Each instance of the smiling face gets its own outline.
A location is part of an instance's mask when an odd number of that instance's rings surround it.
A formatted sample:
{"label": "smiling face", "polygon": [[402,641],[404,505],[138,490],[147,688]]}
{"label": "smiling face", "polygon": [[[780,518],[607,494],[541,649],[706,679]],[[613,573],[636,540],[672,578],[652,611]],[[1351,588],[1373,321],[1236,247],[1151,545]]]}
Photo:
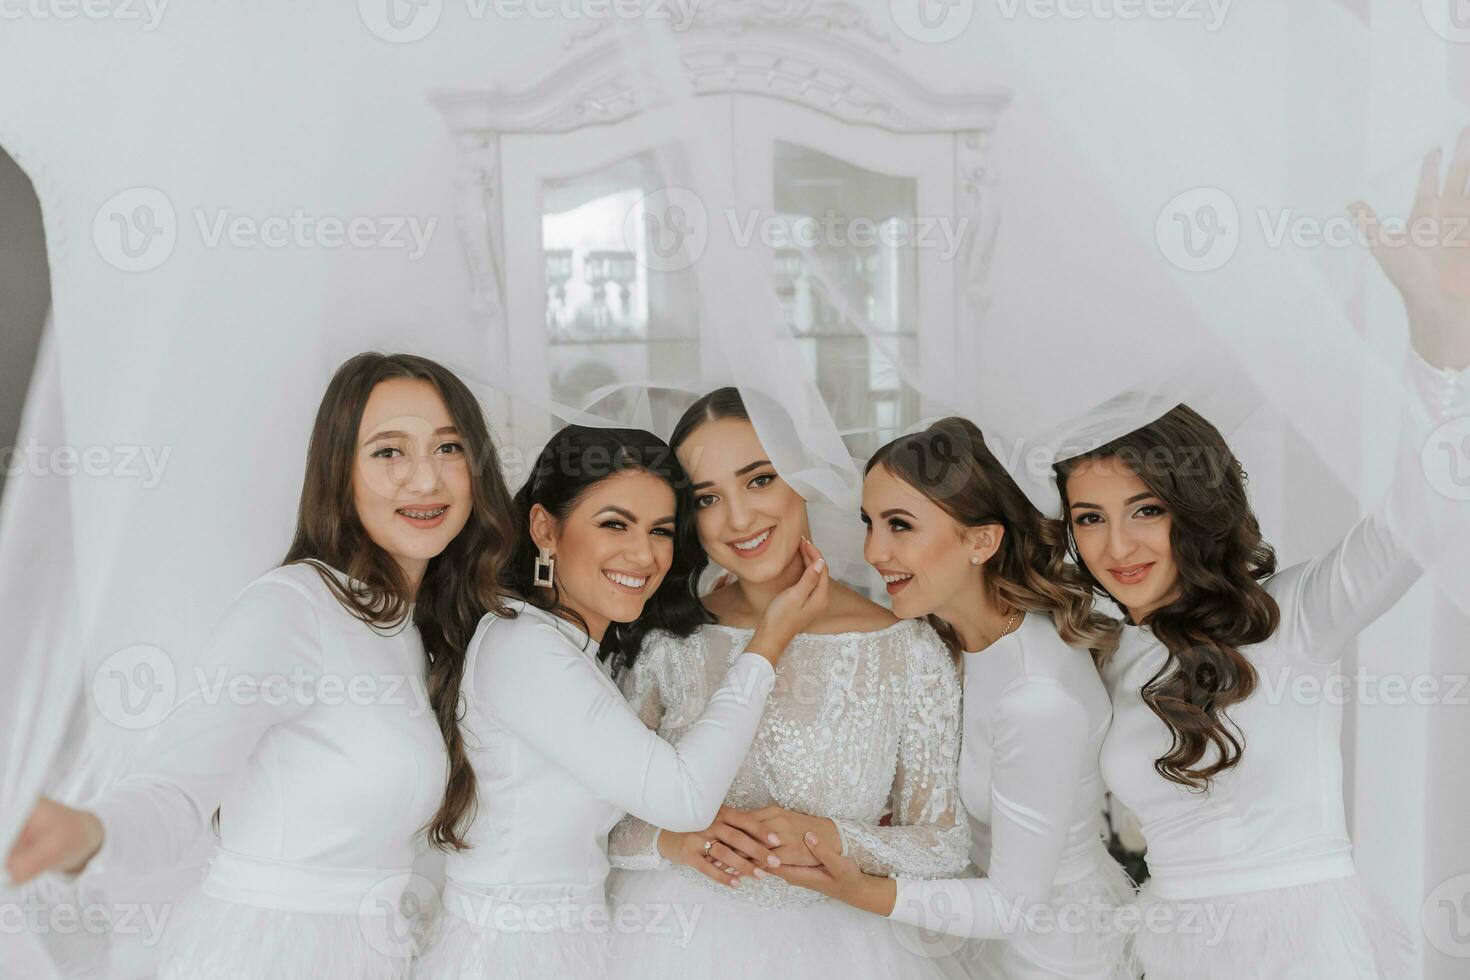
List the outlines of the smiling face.
{"label": "smiling face", "polygon": [[1179,576],[1172,555],[1171,534],[1172,520],[1165,504],[1129,466],[1115,456],[1081,461],[1065,480],[1069,509],[1068,517],[1079,555],[1093,577],[1127,609],[1133,622],[1174,599]]}
{"label": "smiling face", "polygon": [[562,604],[585,619],[590,636],[600,644],[610,622],[633,623],[661,584],[673,561],[675,530],[675,493],[667,482],[644,470],[627,470],[595,483],[560,522],[540,504],[533,505],[530,516],[531,537],[539,547],[546,547],[555,558],[554,576]]}
{"label": "smiling face", "polygon": [[471,476],[465,450],[453,419],[437,389],[429,381],[398,378],[380,382],[368,397],[359,427],[353,467],[353,490],[356,513],[371,540],[396,560],[416,587],[429,560],[441,553],[468,522],[472,505]]}
{"label": "smiling face", "polygon": [[983,565],[997,549],[1004,530],[997,524],[989,524],[974,528],[964,526],[932,500],[895,475],[886,465],[878,464],[866,474],[863,487],[862,519],[867,528],[864,557],[883,577],[895,616],[906,619],[935,614],[948,621],[955,617],[945,614],[956,603],[969,603],[980,595],[977,583]]}
{"label": "smiling face", "polygon": [[752,424],[744,419],[727,418],[706,422],[693,430],[677,449],[677,456],[690,477],[699,539],[710,559],[745,582],[760,583],[779,579],[799,557],[800,538],[810,535],[804,498],[779,476],[762,447]]}

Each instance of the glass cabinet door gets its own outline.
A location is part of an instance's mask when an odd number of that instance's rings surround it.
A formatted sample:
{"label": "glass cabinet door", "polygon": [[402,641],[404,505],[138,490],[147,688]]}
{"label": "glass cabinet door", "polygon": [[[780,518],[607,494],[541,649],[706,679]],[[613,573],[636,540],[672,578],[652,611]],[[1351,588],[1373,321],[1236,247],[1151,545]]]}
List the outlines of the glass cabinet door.
{"label": "glass cabinet door", "polygon": [[[768,274],[771,293],[738,314],[774,318],[789,330],[853,457],[861,460],[925,413],[922,394],[905,385],[897,365],[953,351],[954,260],[916,234],[927,222],[953,219],[953,135],[902,134],[844,123],[811,109],[753,95],[703,97],[699,152],[722,168],[734,191],[733,207],[704,214],[712,244],[700,264],[663,261],[670,203],[659,192],[693,186],[683,144],[666,136],[681,131],[680,119],[655,108],[619,123],[554,134],[506,134],[502,139],[509,374],[535,404],[514,416],[516,441],[528,450],[545,442],[553,421],[545,406],[583,407],[589,394],[604,386],[643,379],[713,376],[732,339],[708,336],[710,315],[726,315],[732,277]],[[687,398],[654,391],[644,423],[666,435]],[[628,420],[638,392],[623,390],[590,407],[601,416]],[[737,316],[722,329],[741,331]]]}
{"label": "glass cabinet door", "polygon": [[[581,406],[588,394],[606,385],[691,372],[697,367],[699,352],[696,281],[687,269],[669,270],[650,260],[650,252],[659,246],[657,217],[647,214],[651,197],[665,183],[655,154],[646,151],[584,175],[548,179],[544,182],[540,233],[544,267],[545,334],[551,399],[560,405]],[[599,401],[596,410],[607,417],[631,420],[630,391],[624,390]],[[669,430],[672,419],[654,418],[655,429]],[[657,394],[653,395],[656,414],[667,414]]]}
{"label": "glass cabinet door", "polygon": [[[667,189],[691,183],[682,145],[658,138],[672,122],[654,109],[617,125],[592,127],[563,134],[513,134],[502,137],[509,371],[522,402],[512,410],[515,441],[528,451],[543,444],[557,423],[547,407],[587,408],[601,416],[668,434],[688,398],[655,389],[647,395],[647,413],[639,412],[643,391],[623,388],[588,403],[589,396],[603,387],[655,379],[697,379],[701,358],[699,278],[690,264],[670,260],[666,230]],[[708,138],[728,147],[728,131],[712,127]]]}
{"label": "glass cabinet door", "polygon": [[927,412],[921,394],[905,383],[897,366],[949,349],[954,311],[954,258],[941,247],[945,240],[931,225],[953,219],[953,138],[943,134],[902,134],[847,124],[807,109],[770,100],[750,99],[736,105],[735,141],[742,196],[774,216],[775,233],[763,236],[769,250],[776,312],[798,338],[804,357],[853,457],[861,461]]}
{"label": "glass cabinet door", "polygon": [[854,321],[859,316],[903,358],[914,357],[918,337],[916,310],[917,267],[913,250],[903,245],[905,230],[913,226],[916,215],[916,179],[873,172],[821,151],[783,140],[773,141],[772,191],[780,232],[773,262],[778,315],[796,335],[823,398],[843,428],[873,428],[881,431],[847,437],[848,450],[864,460],[884,441],[883,436],[913,422],[919,414],[917,395],[902,385],[891,356]]}

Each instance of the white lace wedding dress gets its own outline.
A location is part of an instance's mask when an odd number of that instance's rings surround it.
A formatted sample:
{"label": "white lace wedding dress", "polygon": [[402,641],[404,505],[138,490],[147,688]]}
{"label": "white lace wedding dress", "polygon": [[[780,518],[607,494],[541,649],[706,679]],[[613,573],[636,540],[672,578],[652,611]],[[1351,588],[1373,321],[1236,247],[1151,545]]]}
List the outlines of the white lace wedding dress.
{"label": "white lace wedding dress", "polygon": [[[969,824],[959,799],[956,778],[960,731],[960,683],[954,660],[930,626],[918,621],[904,621],[880,631],[800,635],[784,654],[755,739],[726,799],[728,805],[748,810],[773,805],[835,820],[846,852],[871,873],[912,878],[953,877],[968,867]],[[780,976],[808,980],[944,976],[940,958],[953,947],[928,943],[913,927],[848,907],[774,876],[744,879],[733,889],[659,857],[656,827],[628,816],[611,833],[612,977],[694,980]],[[684,640],[654,644],[623,679],[622,687],[646,724],[674,743],[683,736],[753,631],[711,624]],[[879,823],[891,811],[891,826]]]}

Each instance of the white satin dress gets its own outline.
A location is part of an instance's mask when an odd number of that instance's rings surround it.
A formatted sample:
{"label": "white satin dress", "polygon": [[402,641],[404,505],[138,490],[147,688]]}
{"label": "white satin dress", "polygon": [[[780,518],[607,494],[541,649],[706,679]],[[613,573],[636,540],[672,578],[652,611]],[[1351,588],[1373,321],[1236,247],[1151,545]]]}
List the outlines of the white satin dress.
{"label": "white satin dress", "polygon": [[290,564],[271,570],[248,585],[228,609],[203,650],[195,683],[153,737],[156,746],[149,770],[126,777],[88,807],[101,817],[105,843],[76,882],[83,895],[106,895],[110,883],[176,865],[193,849],[220,807],[220,843],[197,891],[171,910],[160,948],[159,980],[399,980],[409,975],[414,951],[413,926],[400,906],[425,843],[418,830],[437,811],[446,783],[446,752],[441,734],[423,695],[426,664],[422,642],[411,620],[391,630],[375,629],[348,613],[310,565]]}
{"label": "white satin dress", "polygon": [[986,869],[986,877],[916,880],[900,877],[892,918],[933,932],[979,941],[952,945],[964,974],[982,980],[1127,980],[1137,975],[1129,965],[1127,934],[1115,926],[1116,910],[1134,900],[1134,886],[1106,849],[1099,753],[1113,715],[1108,696],[1089,652],[1065,645],[1048,616],[1030,612],[1015,630],[981,651],[964,653],[963,733],[959,771],[959,793],[972,820],[974,865]]}
{"label": "white satin dress", "polygon": [[[775,675],[769,660],[740,648],[717,680],[711,696],[676,746],[646,728],[597,659],[598,645],[573,624],[518,599],[515,618],[486,615],[469,646],[462,685],[464,735],[477,780],[478,809],[467,836],[472,848],[448,856],[442,909],[434,923],[414,976],[427,980],[602,980],[607,974],[608,939],[614,929],[668,926],[674,919],[656,909],[641,923],[610,919],[604,894],[609,830],[628,812],[681,830],[701,830],[712,822],[759,723]],[[660,657],[673,638],[658,632],[648,638],[635,664]]]}
{"label": "white satin dress", "polygon": [[1342,698],[1333,696],[1343,646],[1396,602],[1421,575],[1420,559],[1452,546],[1463,561],[1470,505],[1436,491],[1424,467],[1456,465],[1450,454],[1421,454],[1431,427],[1470,413],[1470,373],[1436,370],[1411,353],[1407,372],[1420,409],[1406,417],[1394,477],[1385,498],[1327,553],[1280,571],[1262,584],[1280,606],[1280,626],[1270,639],[1243,649],[1259,675],[1254,694],[1227,710],[1244,739],[1241,762],[1215,779],[1208,793],[1193,792],[1158,775],[1153,762],[1170,747],[1168,730],[1141,698],[1140,690],[1165,662],[1166,650],[1147,627],[1126,627],[1122,645],[1104,671],[1115,718],[1102,750],[1102,769],[1109,788],[1141,821],[1151,876],[1141,893],[1136,946],[1148,980],[1374,980],[1405,975],[1406,936],[1393,913],[1367,889],[1356,873],[1345,815],[1341,748]]}
{"label": "white satin dress", "polygon": [[[953,658],[932,628],[918,621],[903,621],[881,631],[799,635],[787,649],[758,731],[724,802],[747,811],[771,804],[834,820],[845,852],[874,874],[951,877],[968,867],[969,826],[956,787],[961,687]],[[660,910],[669,914],[662,926],[614,931],[610,980],[668,977],[684,980],[745,980],[755,977],[849,980],[872,977],[920,980],[944,976],[938,954],[914,928],[857,910],[773,876],[742,878],[736,888],[716,883],[689,867],[671,865],[657,850],[658,826],[630,817],[615,828],[609,846],[615,868],[609,884],[614,914],[649,923]],[[636,663],[623,685],[640,716],[663,737],[682,744],[722,675],[752,631],[710,624],[685,639],[662,644]]]}

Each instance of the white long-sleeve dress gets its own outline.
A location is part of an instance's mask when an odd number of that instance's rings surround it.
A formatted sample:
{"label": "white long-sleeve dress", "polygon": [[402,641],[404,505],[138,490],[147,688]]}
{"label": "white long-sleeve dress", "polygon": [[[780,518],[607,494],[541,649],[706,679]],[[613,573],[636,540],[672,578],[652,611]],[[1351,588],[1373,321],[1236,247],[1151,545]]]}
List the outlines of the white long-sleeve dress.
{"label": "white long-sleeve dress", "polygon": [[[220,807],[220,843],[197,891],[172,910],[161,942],[159,980],[397,980],[408,977],[415,947],[400,902],[424,843],[418,829],[436,812],[444,790],[447,764],[443,738],[424,698],[425,652],[411,620],[389,630],[371,627],[346,611],[312,566],[290,563],[260,576],[242,591],[213,631],[198,663],[199,680],[156,731],[149,769],[124,779],[88,807],[99,815],[105,831],[104,845],[77,880],[80,893],[100,899],[116,884],[182,862]],[[333,568],[329,571],[345,584],[352,580]]]}
{"label": "white long-sleeve dress", "polygon": [[1101,754],[1107,786],[1141,821],[1151,876],[1142,891],[1136,946],[1148,980],[1370,980],[1404,975],[1405,938],[1395,916],[1369,892],[1356,873],[1345,818],[1340,738],[1343,699],[1333,695],[1342,646],[1397,601],[1422,573],[1418,561],[1438,548],[1466,546],[1470,506],[1436,491],[1427,468],[1455,465],[1448,453],[1421,454],[1431,427],[1470,411],[1470,373],[1435,370],[1411,353],[1408,374],[1421,411],[1407,417],[1393,480],[1384,498],[1331,551],[1280,571],[1263,584],[1281,608],[1280,626],[1270,639],[1242,650],[1259,674],[1255,693],[1226,712],[1244,736],[1242,761],[1215,779],[1207,793],[1193,792],[1158,775],[1153,763],[1171,744],[1166,728],[1141,698],[1140,690],[1165,662],[1166,650],[1147,627],[1127,627],[1121,647],[1103,672],[1114,706],[1114,720]]}
{"label": "white long-sleeve dress", "polygon": [[[871,873],[916,877],[953,876],[968,866],[969,825],[956,789],[961,689],[953,658],[930,626],[916,621],[903,621],[881,631],[799,635],[783,656],[761,725],[724,802],[747,811],[773,804],[835,821],[844,851]],[[669,912],[672,928],[614,930],[611,978],[679,977],[688,980],[782,976],[812,980],[942,976],[934,951],[911,927],[867,914],[775,877],[743,878],[734,889],[664,860],[657,851],[658,826],[630,817],[615,827],[609,845],[615,869],[609,883],[614,915],[647,921],[657,909]],[[624,681],[624,689],[646,724],[680,745],[751,630],[710,624],[684,640],[662,643],[639,659]],[[891,825],[879,825],[885,813],[891,813]]]}
{"label": "white long-sleeve dress", "polygon": [[[609,918],[604,894],[608,832],[627,812],[687,831],[711,824],[759,723],[775,674],[768,659],[739,647],[676,748],[643,725],[597,659],[598,645],[572,623],[518,599],[515,618],[486,615],[469,645],[461,687],[464,710],[461,724],[477,782],[478,808],[467,836],[472,848],[448,856],[441,912],[433,924],[414,976],[426,980],[604,980],[611,929],[633,927]],[[673,638],[657,633],[646,642],[639,659],[658,658]]]}
{"label": "white long-sleeve dress", "polygon": [[892,919],[953,936],[982,940],[958,950],[966,974],[986,980],[1122,980],[1136,976],[1128,964],[1126,934],[1113,926],[1114,911],[1133,900],[1133,885],[1105,847],[1099,754],[1113,715],[1108,696],[1089,652],[1065,645],[1048,616],[1032,612],[1011,632],[982,651],[964,654],[963,734],[958,789],[972,821],[975,865],[987,869],[986,877],[921,880],[900,879]]}

